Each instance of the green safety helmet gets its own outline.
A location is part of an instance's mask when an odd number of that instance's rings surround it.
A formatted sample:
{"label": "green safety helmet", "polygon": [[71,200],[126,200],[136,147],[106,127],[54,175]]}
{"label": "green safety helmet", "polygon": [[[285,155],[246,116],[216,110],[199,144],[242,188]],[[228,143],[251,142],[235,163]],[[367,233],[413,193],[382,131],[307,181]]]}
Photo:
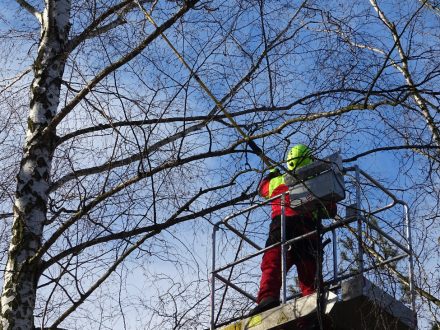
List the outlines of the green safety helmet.
{"label": "green safety helmet", "polygon": [[287,156],[287,166],[288,170],[292,171],[312,163],[311,150],[306,146],[302,144],[298,144],[293,147],[292,147]]}

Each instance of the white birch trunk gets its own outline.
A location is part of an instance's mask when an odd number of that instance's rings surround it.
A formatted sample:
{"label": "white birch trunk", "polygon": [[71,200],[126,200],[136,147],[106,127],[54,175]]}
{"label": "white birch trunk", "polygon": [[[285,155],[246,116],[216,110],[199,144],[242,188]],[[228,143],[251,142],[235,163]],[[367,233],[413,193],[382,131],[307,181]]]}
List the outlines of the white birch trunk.
{"label": "white birch trunk", "polygon": [[34,64],[34,78],[31,89],[30,109],[26,139],[23,151],[23,156],[17,178],[17,185],[14,206],[14,218],[12,230],[12,235],[1,300],[1,319],[0,328],[4,330],[15,329],[32,329],[34,325],[33,315],[36,296],[36,288],[40,274],[39,261],[32,258],[37,250],[41,246],[44,223],[46,219],[46,214],[51,165],[56,137],[55,131],[42,133],[56,113],[59,103],[60,89],[65,63],[65,55],[63,51],[67,41],[69,29],[70,0],[46,0],[45,10],[42,16],[41,29],[41,37],[37,57]]}

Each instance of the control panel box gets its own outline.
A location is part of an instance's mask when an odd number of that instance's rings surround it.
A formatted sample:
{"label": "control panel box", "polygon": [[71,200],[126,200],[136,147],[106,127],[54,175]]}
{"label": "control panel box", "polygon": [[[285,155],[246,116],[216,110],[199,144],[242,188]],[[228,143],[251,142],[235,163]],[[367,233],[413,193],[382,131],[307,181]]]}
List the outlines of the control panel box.
{"label": "control panel box", "polygon": [[295,173],[286,174],[285,181],[289,188],[291,207],[295,209],[307,210],[311,210],[322,207],[324,203],[333,202],[337,202],[345,199],[345,186],[342,171],[342,161],[339,154],[333,154],[325,159],[317,161],[300,169]]}

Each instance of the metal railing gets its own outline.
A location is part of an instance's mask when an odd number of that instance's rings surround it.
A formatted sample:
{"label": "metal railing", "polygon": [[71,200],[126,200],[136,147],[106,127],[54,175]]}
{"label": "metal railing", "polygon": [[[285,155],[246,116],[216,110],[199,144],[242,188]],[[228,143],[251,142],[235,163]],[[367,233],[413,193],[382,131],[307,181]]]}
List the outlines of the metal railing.
{"label": "metal railing", "polygon": [[[344,168],[344,175],[354,171],[355,191],[355,204],[349,206],[354,212],[343,218],[336,216],[330,225],[322,227],[319,231],[322,235],[331,231],[332,238],[333,272],[332,279],[323,283],[327,287],[334,286],[341,281],[372,270],[408,257],[408,277],[411,305],[411,310],[415,312],[414,269],[411,236],[411,222],[408,204],[399,199],[380,183],[358,167],[358,166]],[[249,299],[255,302],[257,298],[218,273],[251,259],[274,247],[281,246],[281,270],[282,276],[281,301],[284,305],[288,298],[286,280],[287,271],[286,266],[286,254],[288,246],[295,242],[317,234],[317,229],[301,236],[286,240],[285,195],[288,193],[283,193],[229,215],[214,225],[212,235],[211,293],[211,313],[210,326],[212,330],[216,328],[215,305],[216,280],[222,282],[226,287],[230,287]],[[256,243],[229,223],[232,219],[256,209],[264,206],[281,197],[282,214],[281,219],[281,242],[262,248]],[[256,249],[256,251],[220,267],[216,266],[216,257],[217,233],[222,226],[242,239]],[[337,229],[345,228],[355,221],[357,225],[357,270],[341,276],[338,271],[338,264]],[[400,249],[403,253],[370,265],[366,268],[364,257],[364,226],[369,227]],[[402,205],[404,210],[403,235],[405,242],[402,244],[367,218],[390,209],[397,205]],[[361,176],[373,186],[381,191],[392,201],[386,205],[367,212],[361,209]]]}

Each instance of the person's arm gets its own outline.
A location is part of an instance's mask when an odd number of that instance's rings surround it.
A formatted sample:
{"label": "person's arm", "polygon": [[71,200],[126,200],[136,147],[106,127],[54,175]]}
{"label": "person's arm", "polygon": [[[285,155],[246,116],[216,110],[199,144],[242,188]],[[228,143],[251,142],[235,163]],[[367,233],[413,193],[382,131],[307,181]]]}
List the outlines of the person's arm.
{"label": "person's arm", "polygon": [[278,169],[276,168],[272,169],[271,169],[269,174],[263,178],[259,185],[258,190],[259,195],[267,199],[270,198],[269,194],[269,190],[270,180],[280,175],[281,175]]}

